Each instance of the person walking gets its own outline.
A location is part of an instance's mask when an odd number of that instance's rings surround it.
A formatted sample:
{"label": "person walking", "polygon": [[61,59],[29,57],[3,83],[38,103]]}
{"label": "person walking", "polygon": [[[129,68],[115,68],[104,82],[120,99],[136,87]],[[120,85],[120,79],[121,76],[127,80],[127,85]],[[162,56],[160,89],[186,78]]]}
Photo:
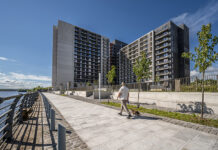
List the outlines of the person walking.
{"label": "person walking", "polygon": [[131,115],[130,112],[127,107],[127,103],[129,102],[129,89],[126,87],[124,82],[122,82],[122,84],[121,89],[120,87],[117,98],[117,101],[119,97],[121,101],[121,112],[117,114],[122,115],[122,112],[124,108],[125,110],[128,114],[127,118],[130,119]]}

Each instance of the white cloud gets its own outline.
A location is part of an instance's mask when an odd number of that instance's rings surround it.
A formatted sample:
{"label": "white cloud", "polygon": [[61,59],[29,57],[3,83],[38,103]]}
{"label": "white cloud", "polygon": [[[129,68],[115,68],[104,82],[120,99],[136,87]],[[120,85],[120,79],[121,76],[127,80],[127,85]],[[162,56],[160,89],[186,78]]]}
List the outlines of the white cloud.
{"label": "white cloud", "polygon": [[177,24],[181,24],[183,23],[187,25],[189,27],[190,31],[191,34],[196,33],[200,30],[202,25],[204,24],[213,23],[218,20],[218,1],[213,1],[209,3],[204,7],[199,9],[195,12],[194,13],[190,13],[186,12],[176,17],[171,19],[173,21]]}
{"label": "white cloud", "polygon": [[9,58],[1,57],[0,56],[0,60],[5,61],[9,60],[7,59]]}
{"label": "white cloud", "polygon": [[14,59],[10,59],[5,57],[0,57],[0,60],[3,61],[8,61],[15,62],[15,60]]}
{"label": "white cloud", "polygon": [[21,73],[16,73],[12,72],[14,73],[7,73],[9,74],[1,73],[0,74],[0,88],[7,89],[27,88],[32,88],[37,86],[41,86],[46,87],[51,86],[51,81],[50,77],[46,76],[29,75],[19,74]]}
{"label": "white cloud", "polygon": [[199,76],[200,73],[198,71],[194,70],[193,69],[190,73],[190,76]]}
{"label": "white cloud", "polygon": [[23,80],[34,80],[47,81],[51,81],[51,78],[47,76],[43,76],[31,75],[26,75],[18,73],[11,72],[10,75],[14,78],[20,80],[20,79]]}

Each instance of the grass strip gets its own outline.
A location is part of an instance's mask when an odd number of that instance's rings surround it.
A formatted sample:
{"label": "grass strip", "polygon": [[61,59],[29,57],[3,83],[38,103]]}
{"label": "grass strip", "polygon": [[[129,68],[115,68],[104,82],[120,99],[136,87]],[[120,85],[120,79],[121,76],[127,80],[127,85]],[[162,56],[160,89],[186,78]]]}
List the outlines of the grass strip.
{"label": "grass strip", "polygon": [[[209,126],[218,128],[218,120],[212,119],[205,119],[207,118],[202,119],[198,116],[194,114],[184,114],[177,112],[171,112],[165,111],[154,109],[149,109],[142,107],[137,108],[137,106],[127,104],[127,107],[130,108],[135,109],[133,110],[138,110],[139,112],[152,114],[160,116],[167,117],[175,119],[182,120],[188,122],[196,123],[199,124]],[[102,104],[117,107],[121,107],[121,105],[120,103],[110,102],[101,102]]]}

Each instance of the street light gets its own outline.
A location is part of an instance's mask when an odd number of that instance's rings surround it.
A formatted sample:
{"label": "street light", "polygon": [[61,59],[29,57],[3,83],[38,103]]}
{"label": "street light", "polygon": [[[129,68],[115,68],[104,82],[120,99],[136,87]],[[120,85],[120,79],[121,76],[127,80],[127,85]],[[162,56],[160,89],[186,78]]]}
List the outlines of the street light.
{"label": "street light", "polygon": [[100,96],[101,96],[100,90],[101,86],[101,73],[99,73],[99,103],[101,100]]}

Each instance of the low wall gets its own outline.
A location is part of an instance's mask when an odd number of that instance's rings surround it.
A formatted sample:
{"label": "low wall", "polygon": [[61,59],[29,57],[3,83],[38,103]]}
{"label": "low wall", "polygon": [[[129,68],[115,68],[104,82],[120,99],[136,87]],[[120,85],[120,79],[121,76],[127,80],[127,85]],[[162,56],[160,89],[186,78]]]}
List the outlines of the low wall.
{"label": "low wall", "polygon": [[93,93],[93,91],[74,91],[73,95],[85,97],[88,97],[92,95]]}
{"label": "low wall", "polygon": [[73,95],[73,91],[65,91],[65,93],[63,94],[68,95]]}
{"label": "low wall", "polygon": [[[110,95],[111,97],[111,92],[105,91],[101,91],[101,95],[100,93],[101,97],[101,99],[110,99],[111,98]],[[99,91],[94,91],[94,99],[99,99]]]}
{"label": "low wall", "polygon": [[79,96],[86,97],[86,91],[74,91],[73,95]]}
{"label": "low wall", "polygon": [[[202,94],[199,92],[140,92],[140,97],[139,102],[142,103],[153,104],[159,107],[173,108],[174,109],[179,111],[188,112],[200,112],[201,110],[201,104]],[[213,113],[218,114],[218,93],[205,93],[205,96],[204,101],[206,105],[204,109],[205,113]],[[130,99],[128,99],[132,102],[137,102],[138,100],[138,92],[130,92]],[[116,99],[118,92],[114,92],[113,94],[113,98]]]}
{"label": "low wall", "polygon": [[59,91],[53,91],[53,93],[58,95],[62,93]]}

